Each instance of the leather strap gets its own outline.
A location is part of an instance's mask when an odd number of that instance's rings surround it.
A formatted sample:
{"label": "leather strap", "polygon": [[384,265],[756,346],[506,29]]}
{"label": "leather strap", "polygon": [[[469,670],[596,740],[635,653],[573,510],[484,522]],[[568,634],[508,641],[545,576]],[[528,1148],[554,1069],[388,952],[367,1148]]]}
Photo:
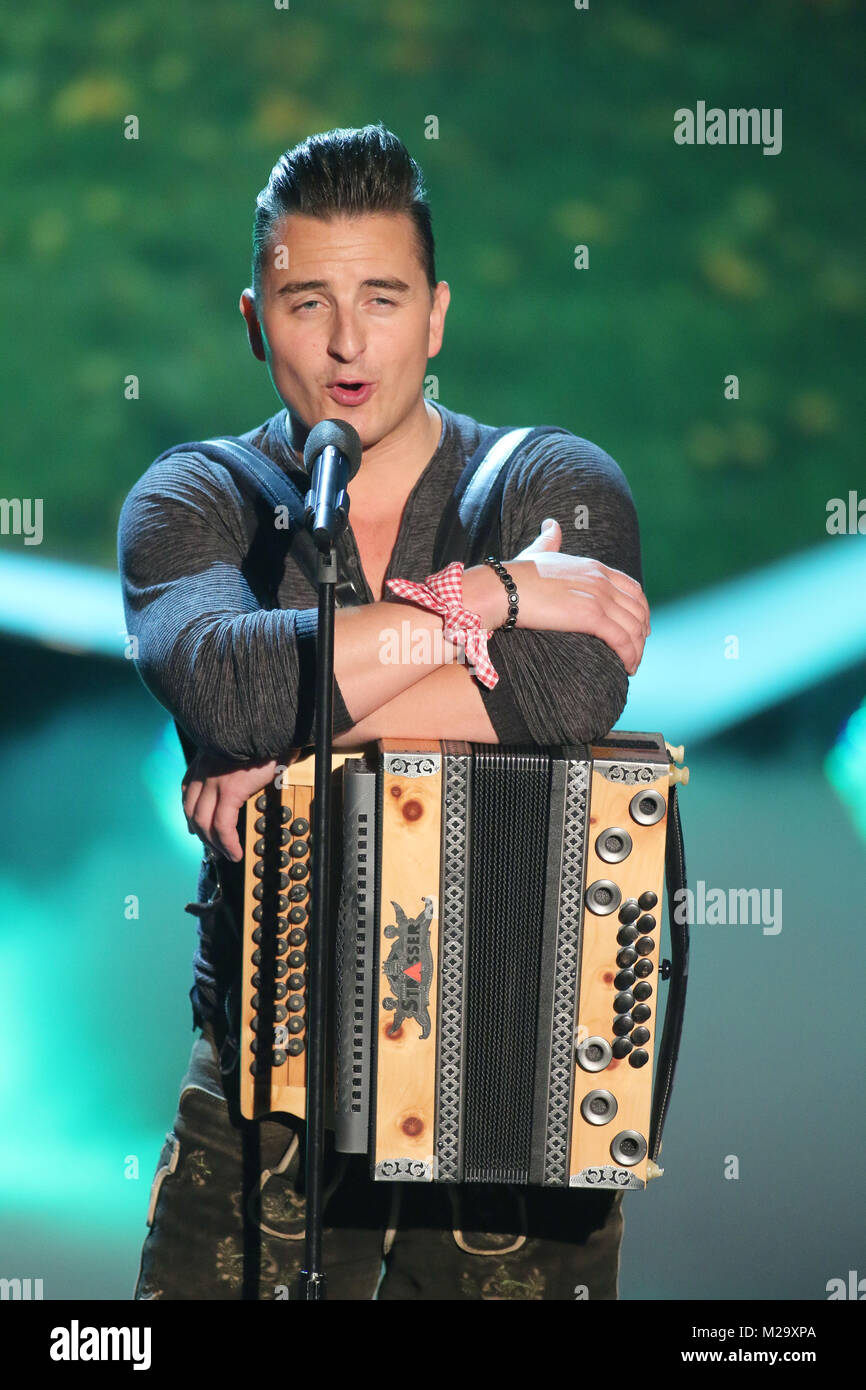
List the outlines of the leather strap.
{"label": "leather strap", "polygon": [[436,572],[455,560],[461,560],[467,569],[479,564],[489,552],[499,557],[500,548],[501,504],[509,468],[520,448],[547,434],[563,432],[558,427],[531,427],[487,430],[479,447],[468,462],[443,513],[434,545],[433,568]]}
{"label": "leather strap", "polygon": [[673,1085],[683,1025],[689,964],[689,932],[686,887],[686,871],[683,838],[676,786],[672,785],[669,791],[668,823],[665,862],[671,946],[671,971],[667,1003],[657,1065],[650,1128],[649,1157],[657,1162],[661,1148],[663,1128]]}
{"label": "leather strap", "polygon": [[[212,439],[178,445],[160,455],[158,461],[176,453],[198,452],[225,467],[244,492],[251,493],[256,500],[264,499],[270,508],[284,507],[291,522],[291,528],[286,535],[286,542],[291,545],[292,556],[315,588],[318,582],[318,549],[304,524],[305,496],[291,478],[260,449],[235,437],[220,437]],[[362,600],[353,582],[346,573],[338,553],[338,578],[335,590],[336,606],[357,606]]]}

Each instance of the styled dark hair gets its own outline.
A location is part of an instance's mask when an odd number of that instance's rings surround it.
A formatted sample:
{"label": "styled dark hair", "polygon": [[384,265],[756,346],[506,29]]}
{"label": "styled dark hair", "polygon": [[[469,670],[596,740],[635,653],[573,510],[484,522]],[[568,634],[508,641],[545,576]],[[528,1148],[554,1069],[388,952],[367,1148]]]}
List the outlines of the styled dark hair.
{"label": "styled dark hair", "polygon": [[267,184],[257,197],[253,236],[252,286],[259,297],[262,269],[275,224],[288,214],[297,213],[326,220],[338,214],[353,215],[382,212],[405,212],[411,217],[415,227],[417,250],[432,293],[436,285],[435,250],[430,209],[423,184],[423,173],[400,139],[379,122],[359,128],[339,128],[313,135],[284,153],[273,168]]}

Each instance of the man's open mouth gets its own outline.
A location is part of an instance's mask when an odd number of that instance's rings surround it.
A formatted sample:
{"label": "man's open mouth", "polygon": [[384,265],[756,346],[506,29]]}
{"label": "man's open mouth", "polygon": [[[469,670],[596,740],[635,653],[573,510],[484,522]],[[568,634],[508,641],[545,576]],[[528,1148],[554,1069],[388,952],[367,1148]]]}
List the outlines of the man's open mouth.
{"label": "man's open mouth", "polygon": [[328,392],[338,403],[350,405],[364,403],[372,393],[376,386],[373,382],[347,379],[341,379],[326,388]]}

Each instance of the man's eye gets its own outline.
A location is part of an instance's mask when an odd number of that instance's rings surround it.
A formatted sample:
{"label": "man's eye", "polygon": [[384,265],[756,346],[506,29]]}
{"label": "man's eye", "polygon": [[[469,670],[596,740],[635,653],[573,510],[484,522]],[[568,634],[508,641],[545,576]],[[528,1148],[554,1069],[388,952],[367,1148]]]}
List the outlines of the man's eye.
{"label": "man's eye", "polygon": [[378,304],[391,305],[395,302],[387,298],[383,297],[376,297],[373,302]]}
{"label": "man's eye", "polygon": [[298,304],[295,306],[295,310],[317,307],[321,301],[314,300],[310,300]]}

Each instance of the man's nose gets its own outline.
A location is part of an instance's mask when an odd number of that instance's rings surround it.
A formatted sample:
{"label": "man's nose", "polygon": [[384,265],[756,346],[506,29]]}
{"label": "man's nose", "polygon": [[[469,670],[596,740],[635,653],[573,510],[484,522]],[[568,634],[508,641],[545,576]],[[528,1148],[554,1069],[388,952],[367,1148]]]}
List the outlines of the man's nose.
{"label": "man's nose", "polygon": [[353,312],[348,310],[336,311],[329,343],[329,353],[344,362],[350,362],[360,355],[364,346],[362,329]]}

